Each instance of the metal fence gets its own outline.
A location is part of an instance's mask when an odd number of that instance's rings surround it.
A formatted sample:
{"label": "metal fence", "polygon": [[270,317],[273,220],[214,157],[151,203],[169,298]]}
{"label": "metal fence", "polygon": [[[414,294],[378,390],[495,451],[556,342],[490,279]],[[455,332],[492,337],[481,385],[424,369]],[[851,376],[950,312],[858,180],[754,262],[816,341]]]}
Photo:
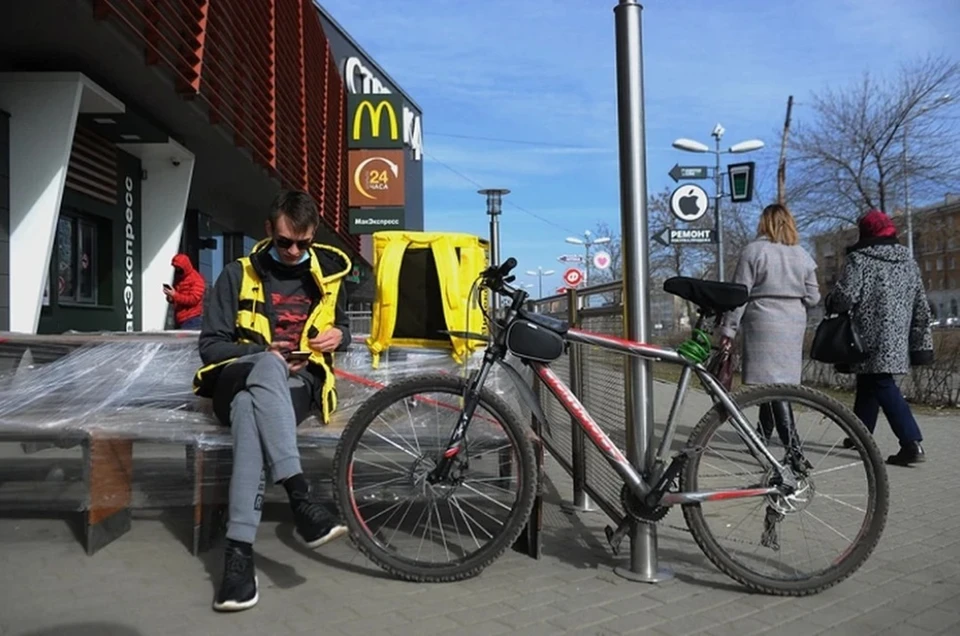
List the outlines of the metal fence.
{"label": "metal fence", "polygon": [[366,336],[370,334],[372,319],[372,313],[369,311],[348,311],[347,314],[349,321],[351,334],[354,336]]}
{"label": "metal fence", "polygon": [[[622,481],[592,443],[586,442],[584,433],[550,392],[536,382],[534,387],[550,425],[550,430],[544,437],[544,443],[551,455],[573,478],[573,506],[581,510],[588,509],[592,499],[616,524],[622,519],[622,509],[619,503]],[[620,448],[625,448],[626,407],[624,386],[626,357],[618,354],[571,343],[568,353],[550,366],[564,380],[600,426]],[[530,302],[532,310],[567,320],[570,324],[590,331],[623,336],[623,318],[619,295],[623,285],[618,281],[581,290],[571,290],[565,294]]]}

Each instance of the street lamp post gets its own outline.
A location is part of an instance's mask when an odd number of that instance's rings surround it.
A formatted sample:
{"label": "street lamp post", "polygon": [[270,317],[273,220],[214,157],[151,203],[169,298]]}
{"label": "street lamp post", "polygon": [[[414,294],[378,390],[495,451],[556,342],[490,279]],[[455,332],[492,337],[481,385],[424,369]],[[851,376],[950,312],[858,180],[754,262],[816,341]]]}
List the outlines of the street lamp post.
{"label": "street lamp post", "polygon": [[583,287],[587,287],[590,276],[590,250],[593,245],[605,244],[610,242],[610,237],[598,237],[594,239],[591,232],[588,230],[584,232],[584,238],[569,237],[565,239],[567,243],[583,246],[585,251],[585,259],[584,264],[585,268],[583,284]]}
{"label": "street lamp post", "polygon": [[707,145],[694,140],[683,138],[678,139],[673,142],[673,147],[684,151],[698,153],[713,153],[715,157],[715,167],[714,180],[715,184],[714,207],[717,241],[717,261],[718,281],[724,281],[724,270],[723,227],[720,202],[723,196],[721,161],[721,154],[736,154],[749,152],[761,149],[765,146],[762,141],[755,139],[745,141],[735,144],[725,151],[721,150],[720,146],[725,130],[722,125],[718,123],[710,134],[715,140],[715,149],[711,150]]}
{"label": "street lamp post", "polygon": [[545,270],[541,267],[539,265],[536,271],[528,270],[526,273],[531,276],[535,276],[538,277],[538,291],[539,293],[538,298],[543,298],[543,293],[542,280],[544,276],[549,276],[555,274],[554,270]]}
{"label": "street lamp post", "polygon": [[[502,197],[511,191],[507,189],[482,189],[477,192],[486,196],[487,206],[487,213],[490,217],[490,257],[492,265],[500,265],[499,224],[498,218],[502,211]],[[500,303],[499,295],[495,293],[491,295],[491,308],[496,316]]]}

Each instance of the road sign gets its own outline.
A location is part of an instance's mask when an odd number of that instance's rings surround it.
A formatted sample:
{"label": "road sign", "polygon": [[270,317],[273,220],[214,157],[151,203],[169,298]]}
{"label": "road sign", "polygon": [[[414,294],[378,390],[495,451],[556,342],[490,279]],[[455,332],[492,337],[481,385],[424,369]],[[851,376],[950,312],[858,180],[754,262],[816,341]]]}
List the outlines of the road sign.
{"label": "road sign", "polygon": [[577,287],[583,280],[583,273],[579,269],[571,268],[564,272],[563,277],[564,282],[570,287]]}
{"label": "road sign", "polygon": [[607,252],[601,251],[596,253],[593,257],[593,264],[596,268],[600,270],[604,270],[610,267],[611,263],[611,257]]}
{"label": "road sign", "polygon": [[707,172],[708,168],[705,166],[680,166],[678,163],[667,173],[675,182],[679,182],[682,179],[704,179],[708,178]]}
{"label": "road sign", "polygon": [[752,200],[754,185],[755,162],[745,162],[737,164],[730,164],[728,167],[728,175],[730,187],[730,197],[732,202],[748,202]]}
{"label": "road sign", "polygon": [[563,263],[582,263],[584,260],[584,256],[574,255],[561,255],[557,260]]}
{"label": "road sign", "polygon": [[559,287],[556,289],[556,293],[559,294],[564,294],[567,292],[568,288],[566,287]]}
{"label": "road sign", "polygon": [[685,222],[692,222],[702,218],[709,208],[709,198],[706,192],[700,186],[693,184],[686,184],[674,190],[670,197],[670,205],[671,211],[676,218]]}
{"label": "road sign", "polygon": [[711,229],[681,229],[665,228],[654,236],[655,240],[665,246],[669,246],[672,244],[705,244],[717,242],[715,230]]}

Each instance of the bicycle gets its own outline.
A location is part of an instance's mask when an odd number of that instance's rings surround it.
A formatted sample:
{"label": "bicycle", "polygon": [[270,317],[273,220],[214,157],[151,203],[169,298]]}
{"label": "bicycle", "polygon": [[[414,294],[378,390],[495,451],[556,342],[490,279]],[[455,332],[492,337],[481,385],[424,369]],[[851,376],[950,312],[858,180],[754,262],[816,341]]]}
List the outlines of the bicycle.
{"label": "bicycle", "polygon": [[[486,340],[481,365],[467,377],[446,373],[426,373],[394,382],[375,393],[353,414],[343,432],[334,460],[335,496],[354,543],[371,561],[400,579],[422,582],[457,581],[475,576],[496,560],[518,537],[531,513],[537,485],[531,427],[522,425],[515,410],[485,384],[495,364],[505,370],[533,415],[549,426],[529,385],[506,359],[508,352],[529,368],[573,418],[623,482],[619,496],[624,518],[616,530],[607,527],[607,537],[615,554],[630,522],[657,523],[676,505],[681,507],[688,529],[701,550],[717,568],[749,589],[769,594],[803,596],[832,587],[858,570],[875,549],[885,526],[889,498],[886,469],[871,435],[850,409],[821,392],[799,385],[748,386],[729,394],[708,369],[716,353],[710,338],[724,315],[749,301],[746,286],[679,277],[664,282],[664,290],[697,305],[699,317],[690,338],[675,349],[575,329],[562,320],[524,310],[527,294],[510,286],[515,258],[483,271],[470,293],[484,288],[511,300],[501,321],[487,316],[490,336],[455,331],[450,334]],[[646,474],[641,475],[550,366],[573,343],[681,366],[681,375],[662,437]],[[780,546],[788,535],[785,520],[826,528],[851,543],[822,569],[805,573],[783,561],[803,554]],[[720,545],[722,538],[709,526],[714,520],[732,535],[743,524],[704,506],[724,502],[764,508],[759,544],[746,556]],[[680,409],[694,374],[714,402],[690,433],[685,445],[671,455]],[[824,492],[823,483],[839,475],[844,491],[853,483],[846,470],[863,464],[867,491],[862,508],[851,499],[858,495]],[[840,426],[839,436],[831,443],[820,423],[801,437],[798,427],[817,411]],[[700,481],[712,476],[735,477],[750,476],[744,487],[701,488]],[[700,465],[713,468],[708,450],[733,461],[734,469],[699,475]],[[836,521],[838,510],[860,511],[865,519],[849,529]],[[767,565],[771,554],[779,555],[771,573],[761,572],[755,560],[763,548]],[[426,425],[426,415],[434,412],[455,418],[450,426]],[[826,457],[810,462],[822,450],[839,452],[843,465],[825,466]],[[728,421],[733,430],[732,444],[710,444]],[[838,509],[817,517],[809,508],[818,499]],[[415,515],[411,541],[392,543]],[[393,478],[373,483],[358,472],[369,466],[375,478],[385,473]],[[404,414],[409,419],[412,435],[396,433]],[[415,558],[398,554],[406,544],[418,544]],[[744,413],[757,405],[760,425],[753,424]],[[761,466],[745,474],[742,464],[753,458]],[[423,557],[424,548],[441,555],[439,561]],[[404,510],[392,533],[384,528]],[[467,547],[452,546],[454,530]],[[504,510],[507,518],[495,524],[494,514]],[[426,514],[426,526],[417,542],[417,531]],[[489,466],[491,477],[473,479]],[[827,542],[817,541],[816,549],[825,553]],[[442,394],[442,398],[419,397],[427,392]],[[388,418],[386,411],[396,408],[400,416]],[[426,442],[432,429],[437,433],[432,445]],[[413,497],[403,509],[402,493]],[[371,443],[361,443],[366,433],[372,433]],[[380,511],[367,517],[361,510]]]}

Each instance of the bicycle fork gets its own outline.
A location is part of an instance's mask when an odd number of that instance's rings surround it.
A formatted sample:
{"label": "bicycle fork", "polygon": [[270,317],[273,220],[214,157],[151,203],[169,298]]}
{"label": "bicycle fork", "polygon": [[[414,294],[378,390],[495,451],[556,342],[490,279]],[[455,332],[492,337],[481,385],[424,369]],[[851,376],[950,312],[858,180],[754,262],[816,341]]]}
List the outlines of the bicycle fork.
{"label": "bicycle fork", "polygon": [[454,429],[444,450],[438,458],[436,467],[426,475],[427,483],[433,484],[441,483],[447,480],[454,460],[463,449],[463,442],[468,427],[472,419],[480,400],[480,392],[494,363],[493,356],[487,353],[480,369],[472,375],[472,379],[467,385],[463,398],[464,402]]}

